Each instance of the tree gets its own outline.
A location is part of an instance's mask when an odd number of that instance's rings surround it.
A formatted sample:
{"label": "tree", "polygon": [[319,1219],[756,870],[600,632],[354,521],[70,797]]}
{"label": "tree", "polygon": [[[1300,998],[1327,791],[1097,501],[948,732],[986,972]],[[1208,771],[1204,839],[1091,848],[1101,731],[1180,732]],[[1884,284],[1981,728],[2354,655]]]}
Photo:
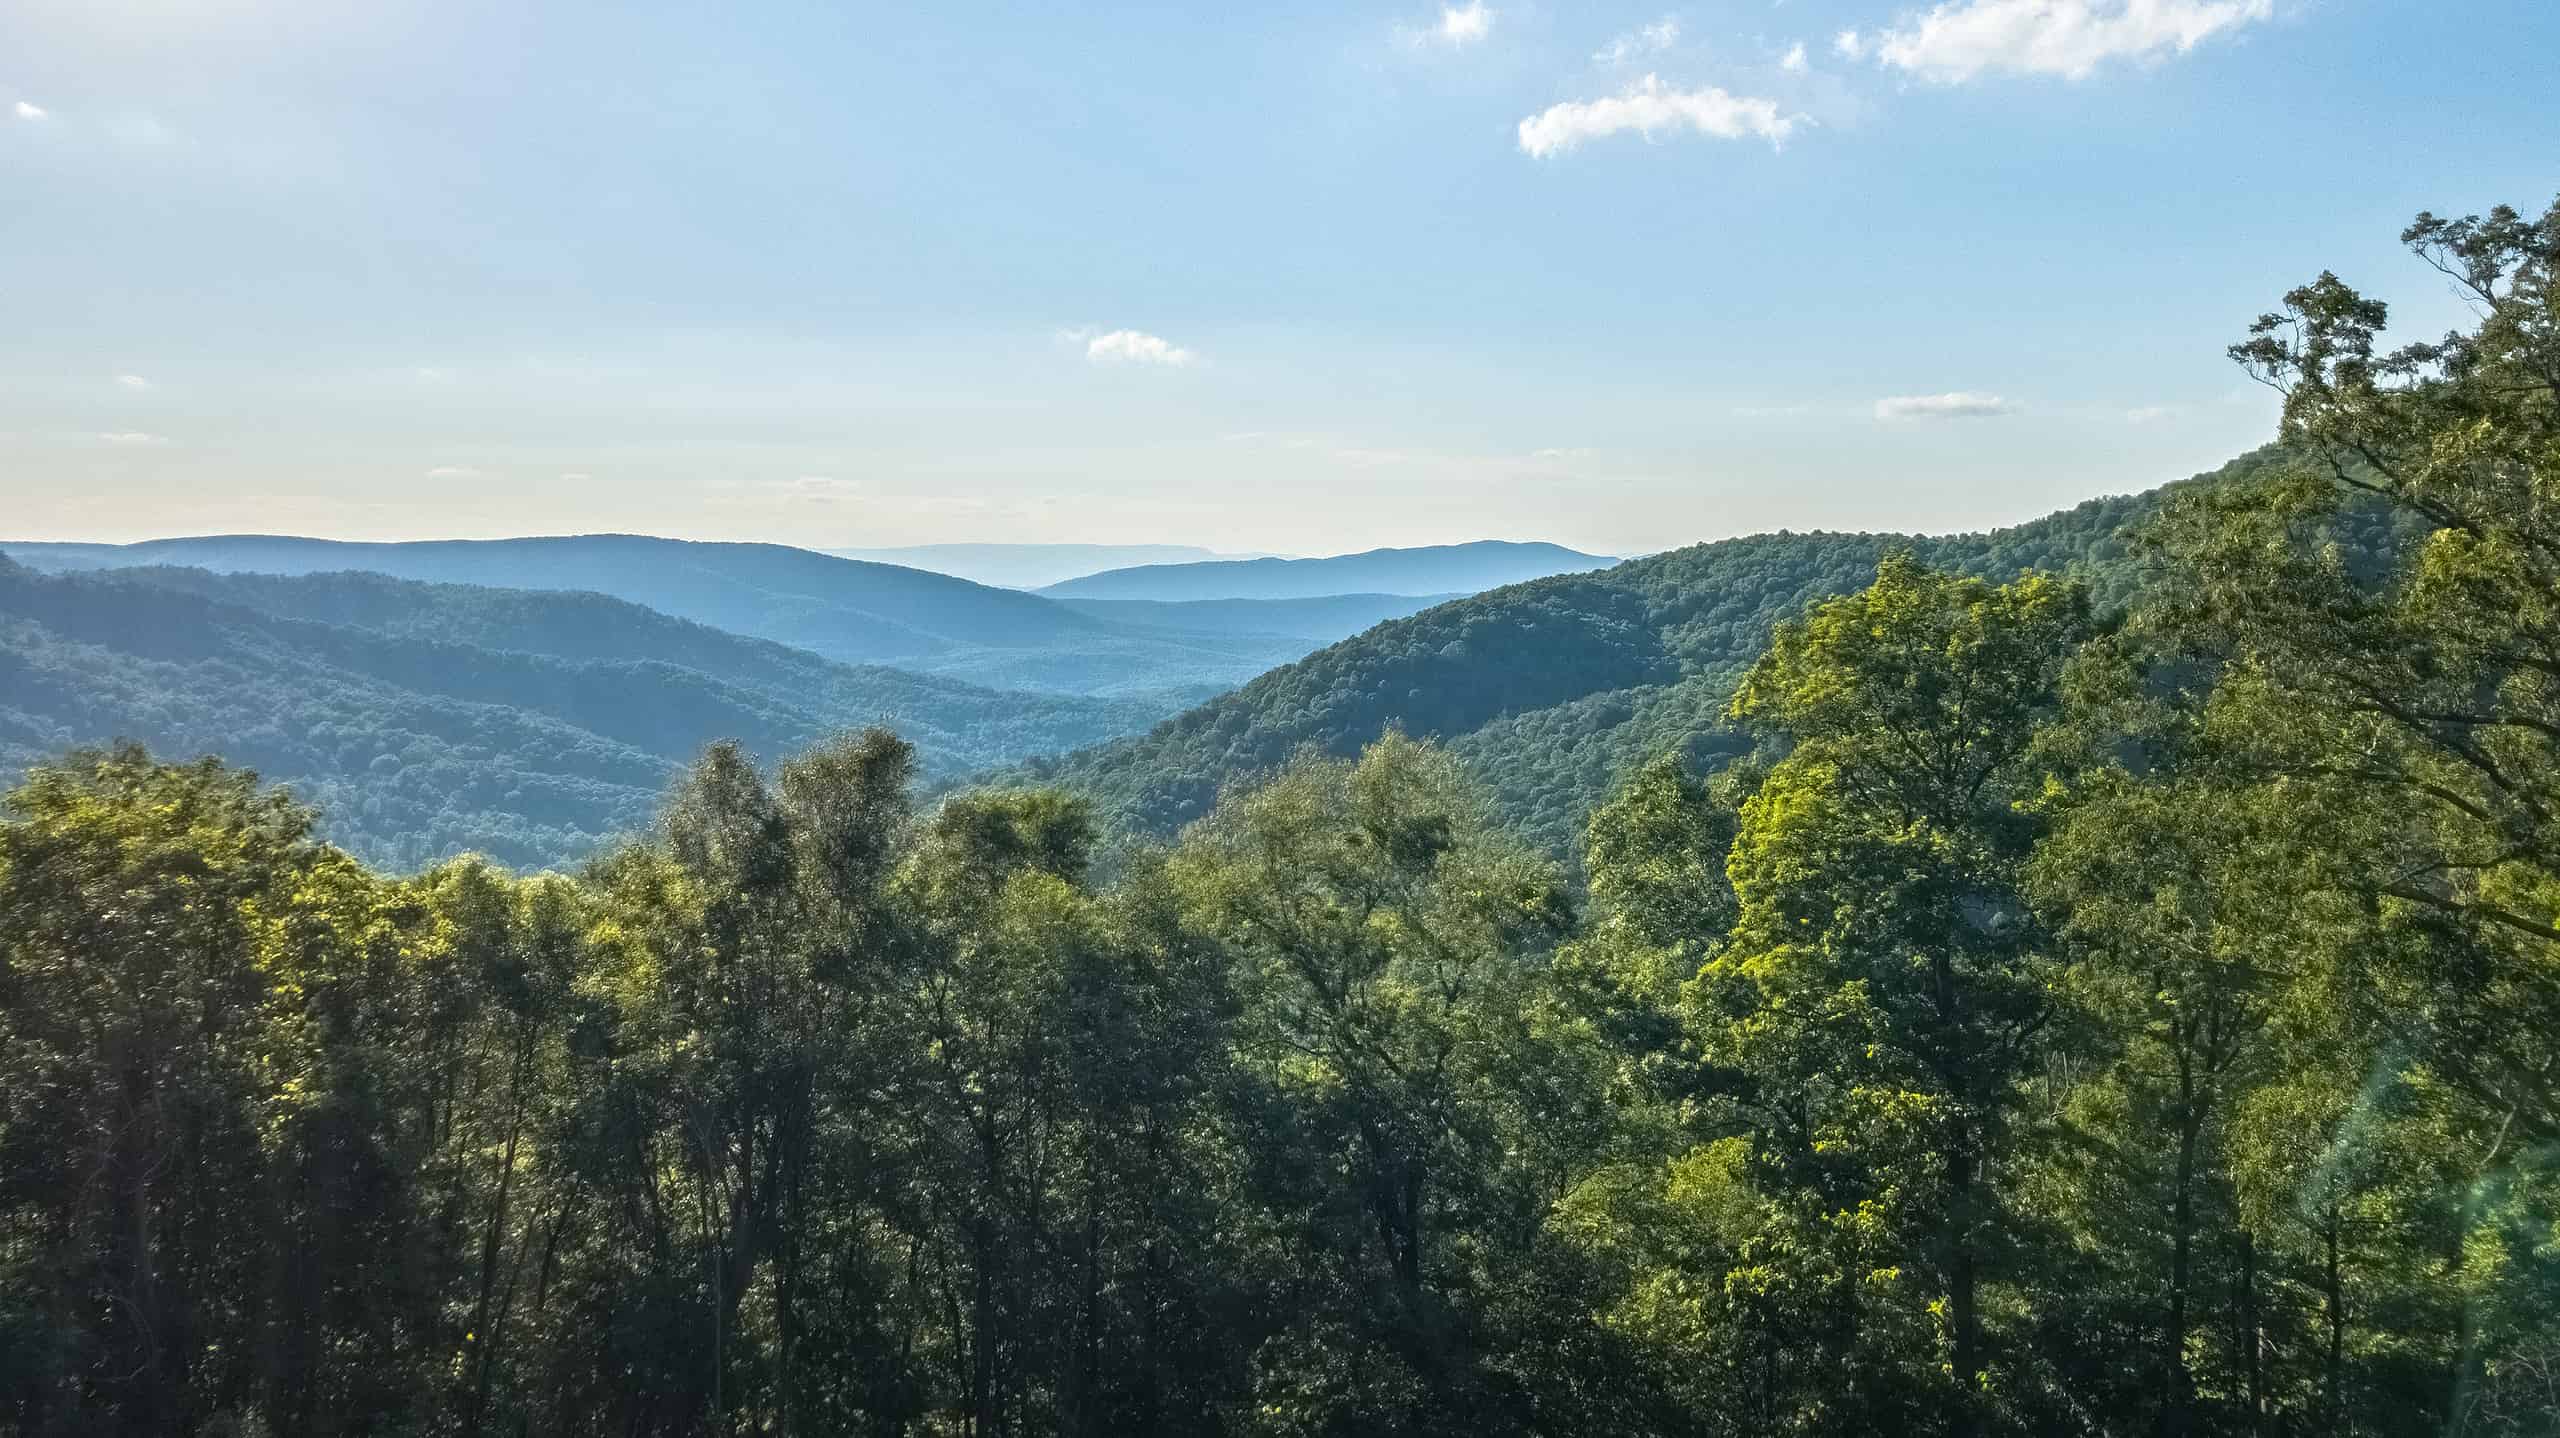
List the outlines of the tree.
{"label": "tree", "polygon": [[1303,757],[1258,789],[1230,797],[1186,838],[1167,866],[1193,924],[1231,952],[1238,995],[1237,1060],[1251,1086],[1248,1141],[1261,1204],[1301,1258],[1275,1298],[1303,1317],[1272,1333],[1256,1356],[1261,1426],[1284,1432],[1450,1432],[1523,1422],[1487,1349],[1486,1289],[1502,1281],[1499,1259],[1534,1242],[1541,1202],[1505,1159],[1503,1139],[1539,959],[1570,922],[1554,869],[1493,829],[1480,794],[1441,751],[1391,734],[1354,762]]}
{"label": "tree", "polygon": [[2172,509],[2158,546],[2176,568],[2163,622],[2196,652],[2228,663],[2274,718],[2257,761],[2269,772],[2352,786],[2390,814],[2394,840],[2355,857],[2341,880],[2395,926],[2430,928],[2432,942],[2400,950],[2416,967],[2368,973],[2402,1035],[2447,1077],[2511,1120],[2516,1139],[2560,1139],[2560,1051],[2550,1033],[2502,1017],[2560,1006],[2560,532],[2552,505],[2560,442],[2560,205],[2531,221],[2506,208],[2459,222],[2421,215],[2402,238],[2474,303],[2477,326],[2434,341],[2381,350],[2387,308],[2326,273],[2260,320],[2234,357],[2285,395],[2283,435],[2299,462],[2266,482],[2196,495]]}
{"label": "tree", "polygon": [[1790,1217],[1782,1248],[1830,1247],[1836,1342],[1870,1342],[1855,1330],[1869,1288],[1891,1309],[1914,1285],[1884,1271],[1915,1263],[1933,1291],[1946,1376],[1936,1399],[1954,1432],[1979,1428],[1994,1372],[1981,1299],[1985,1266],[1998,1263],[2009,1224],[1999,1187],[2025,1078],[2054,1019],[2059,963],[2017,889],[2038,824],[2019,804],[2041,785],[2029,746],[2056,706],[2061,666],[2091,627],[2086,596],[2074,585],[2033,575],[2000,588],[1935,572],[1897,554],[1880,565],[1874,585],[1782,628],[1734,697],[1731,712],[1787,748],[1742,808],[1731,868],[1738,915],[1729,939],[1695,980],[1693,1029],[1733,1102],[1751,1117],[1757,1180]]}

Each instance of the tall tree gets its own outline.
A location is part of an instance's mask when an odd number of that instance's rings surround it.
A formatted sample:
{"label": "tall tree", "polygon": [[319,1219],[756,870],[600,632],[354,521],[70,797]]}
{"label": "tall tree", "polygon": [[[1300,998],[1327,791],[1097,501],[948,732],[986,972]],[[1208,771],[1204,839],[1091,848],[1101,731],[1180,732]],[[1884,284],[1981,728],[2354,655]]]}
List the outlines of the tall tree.
{"label": "tall tree", "polygon": [[[1930,571],[1899,554],[1885,560],[1868,590],[1817,606],[1803,622],[1784,626],[1734,697],[1732,713],[1787,749],[1744,805],[1730,868],[1739,911],[1731,936],[1692,988],[1704,1053],[1754,1119],[1761,1175],[1786,1208],[1849,1245],[1833,1280],[1844,1325],[1856,1325],[1866,1289],[1880,1289],[1889,1315],[1904,1293],[1928,1292],[1946,1378],[1930,1386],[1952,1432],[1979,1430],[1996,1377],[1982,1298],[1986,1269],[1996,1271],[2011,1226],[2000,1187],[2025,1078],[2055,1017],[2057,961],[2017,888],[2038,824],[2019,804],[2042,785],[2029,753],[2036,730],[2055,709],[2061,667],[2091,626],[2086,598],[2074,584],[2033,576],[1999,587]],[[1925,1280],[1870,1281],[1868,1273],[1903,1262]]]}
{"label": "tall tree", "polygon": [[1503,1155],[1504,1077],[1526,1036],[1523,1020],[1539,959],[1569,922],[1555,871],[1491,827],[1482,795],[1442,751],[1390,734],[1353,763],[1305,757],[1253,792],[1231,797],[1188,836],[1168,867],[1197,925],[1231,950],[1239,993],[1238,1058],[1260,1099],[1254,1144],[1261,1199],[1302,1257],[1275,1296],[1304,1316],[1270,1335],[1255,1358],[1262,1426],[1286,1433],[1454,1432],[1527,1421],[1487,1351],[1486,1287],[1503,1279],[1497,1259],[1534,1241],[1542,1202]]}

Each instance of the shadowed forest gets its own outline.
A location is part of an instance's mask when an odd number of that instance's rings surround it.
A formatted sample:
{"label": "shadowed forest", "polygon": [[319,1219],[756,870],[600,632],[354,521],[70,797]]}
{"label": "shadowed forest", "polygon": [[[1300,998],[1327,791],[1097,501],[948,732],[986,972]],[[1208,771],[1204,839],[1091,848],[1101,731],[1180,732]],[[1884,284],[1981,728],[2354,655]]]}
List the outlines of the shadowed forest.
{"label": "shadowed forest", "polygon": [[1980,577],[1888,551],[1864,588],[1796,613],[1694,719],[1739,737],[1711,766],[1670,751],[1623,774],[1566,859],[1514,829],[1480,765],[1390,730],[1353,758],[1309,752],[1223,794],[1170,840],[1119,834],[1072,788],[998,787],[919,801],[916,751],[885,729],[829,740],[771,768],[717,745],[681,774],[653,827],[570,873],[515,874],[473,857],[393,875],[319,841],[315,814],[245,771],[109,748],[34,769],[0,824],[0,1432],[23,1434],[1101,1435],[2548,1434],[2560,1431],[2560,260],[2559,208],[2414,223],[2404,240],[2473,302],[2470,328],[2394,348],[2383,307],[2328,274],[2290,294],[2232,353],[2286,398],[2280,451],[2245,473],[2175,490],[2124,539],[2141,581],[2124,600],[2046,572]]}

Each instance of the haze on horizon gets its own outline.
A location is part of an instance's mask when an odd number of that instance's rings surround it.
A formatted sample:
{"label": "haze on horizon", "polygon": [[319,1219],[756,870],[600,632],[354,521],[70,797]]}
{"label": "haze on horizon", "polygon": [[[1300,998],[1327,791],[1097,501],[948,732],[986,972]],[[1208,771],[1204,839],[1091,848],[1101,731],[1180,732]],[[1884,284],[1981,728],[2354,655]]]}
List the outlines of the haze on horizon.
{"label": "haze on horizon", "polygon": [[2411,278],[2388,237],[2418,209],[2459,212],[2554,189],[2547,83],[2560,49],[2560,10],[2536,0],[1944,0],[1793,0],[1565,7],[1510,0],[1282,4],[1254,12],[970,5],[892,14],[769,0],[728,12],[591,3],[20,0],[0,11],[1,538],[111,541],[232,531],[385,539],[618,531],[848,548],[958,542],[1167,543],[1296,555],[1506,537],[1623,555],[1759,529],[1981,528],[2208,468],[2266,438],[2274,407],[2220,356],[2253,315],[2324,263],[2394,302],[2403,335],[2456,323],[2452,298]]}

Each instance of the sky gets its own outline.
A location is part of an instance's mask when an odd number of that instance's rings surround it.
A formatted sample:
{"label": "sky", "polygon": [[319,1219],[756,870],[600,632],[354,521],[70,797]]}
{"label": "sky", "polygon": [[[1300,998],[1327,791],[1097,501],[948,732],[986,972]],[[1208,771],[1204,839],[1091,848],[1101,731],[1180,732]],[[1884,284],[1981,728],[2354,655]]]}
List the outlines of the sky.
{"label": "sky", "polygon": [[2210,468],[2272,436],[2276,402],[2222,357],[2253,317],[2326,267],[2388,301],[2413,335],[2460,320],[2446,287],[2395,244],[2411,215],[2547,205],[2560,186],[2560,4],[2545,0],[1711,0],[1668,6],[1534,0],[910,5],[542,0],[0,0],[0,538],[110,540],[252,530],[369,539],[617,531],[847,547],[959,541],[1161,542],[1300,554],[1502,537],[1629,554],[1770,528],[1952,530],[1999,525]]}

